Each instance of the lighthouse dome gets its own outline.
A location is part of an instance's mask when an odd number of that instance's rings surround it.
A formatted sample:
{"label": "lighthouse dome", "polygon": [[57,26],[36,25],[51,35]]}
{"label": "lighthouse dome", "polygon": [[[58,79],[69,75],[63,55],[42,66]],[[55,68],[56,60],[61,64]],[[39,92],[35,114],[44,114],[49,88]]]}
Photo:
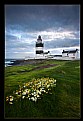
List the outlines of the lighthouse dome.
{"label": "lighthouse dome", "polygon": [[39,34],[38,39],[41,39],[41,36]]}

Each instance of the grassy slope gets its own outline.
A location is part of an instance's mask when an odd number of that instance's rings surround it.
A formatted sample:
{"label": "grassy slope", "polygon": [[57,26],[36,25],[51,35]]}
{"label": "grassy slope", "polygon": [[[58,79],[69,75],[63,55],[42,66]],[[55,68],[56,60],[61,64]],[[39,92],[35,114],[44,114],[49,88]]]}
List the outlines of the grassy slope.
{"label": "grassy slope", "polygon": [[43,65],[51,63],[52,64],[57,64],[57,66],[49,68],[38,70],[36,70],[29,72],[20,73],[19,71],[26,70],[30,70],[35,67],[40,66],[42,65],[40,64],[36,65],[18,66],[11,67],[7,67],[5,71],[5,86],[4,84],[5,91],[5,95],[11,95],[14,90],[18,89],[18,85],[31,80],[32,78],[51,77],[55,78],[57,80],[57,84],[55,88],[52,89],[52,95],[45,94],[40,101],[39,99],[38,102],[36,104],[33,102],[29,101],[25,99],[25,100],[15,102],[15,104],[8,106],[10,105],[5,105],[5,117],[14,117],[23,118],[21,117],[28,118],[67,118],[80,118],[80,67],[79,69],[80,62],[78,61],[57,61],[51,60],[50,61],[46,61]]}

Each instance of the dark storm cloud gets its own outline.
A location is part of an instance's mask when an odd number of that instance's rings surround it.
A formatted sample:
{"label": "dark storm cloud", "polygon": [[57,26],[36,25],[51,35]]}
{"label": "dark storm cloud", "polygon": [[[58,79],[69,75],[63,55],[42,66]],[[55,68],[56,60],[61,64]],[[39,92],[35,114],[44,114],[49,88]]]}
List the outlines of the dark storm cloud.
{"label": "dark storm cloud", "polygon": [[[78,5],[68,6],[70,5],[58,5],[60,6],[56,5],[57,6],[51,5],[50,6],[42,5],[44,6],[40,5],[33,6],[29,5],[28,6],[26,5],[22,6],[14,5],[8,5],[10,6],[5,6],[6,23],[9,25],[17,25],[22,26],[22,29],[28,30],[30,31],[31,30],[35,31],[34,30],[38,31],[36,30],[44,30],[48,28],[54,27],[55,25],[55,28],[60,26],[65,27],[70,26],[73,30],[73,28],[75,29],[79,29],[79,24],[77,24],[79,21],[79,9]],[[19,29],[18,26],[17,29]]]}
{"label": "dark storm cloud", "polygon": [[50,48],[48,49],[52,48],[63,47],[70,47],[77,46],[81,43],[80,42],[78,39],[72,40],[74,39],[66,39],[60,40],[62,39],[58,39],[56,40],[48,41],[44,42],[46,43],[44,44],[46,49]]}

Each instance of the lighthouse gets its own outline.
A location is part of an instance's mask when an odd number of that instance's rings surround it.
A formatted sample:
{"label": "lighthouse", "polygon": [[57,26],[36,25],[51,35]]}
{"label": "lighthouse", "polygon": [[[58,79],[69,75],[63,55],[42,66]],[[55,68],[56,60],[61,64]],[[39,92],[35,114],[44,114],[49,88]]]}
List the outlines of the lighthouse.
{"label": "lighthouse", "polygon": [[37,59],[43,58],[43,53],[44,53],[43,49],[44,47],[44,43],[42,43],[42,40],[40,35],[39,35],[37,40],[36,43],[36,59]]}

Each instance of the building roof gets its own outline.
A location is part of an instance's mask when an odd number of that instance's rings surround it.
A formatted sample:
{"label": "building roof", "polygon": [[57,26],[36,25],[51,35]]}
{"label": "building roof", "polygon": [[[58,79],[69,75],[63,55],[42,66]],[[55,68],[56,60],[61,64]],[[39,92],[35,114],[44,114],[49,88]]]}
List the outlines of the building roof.
{"label": "building roof", "polygon": [[79,50],[77,49],[75,50],[70,50],[66,51],[64,49],[62,53],[75,53]]}

